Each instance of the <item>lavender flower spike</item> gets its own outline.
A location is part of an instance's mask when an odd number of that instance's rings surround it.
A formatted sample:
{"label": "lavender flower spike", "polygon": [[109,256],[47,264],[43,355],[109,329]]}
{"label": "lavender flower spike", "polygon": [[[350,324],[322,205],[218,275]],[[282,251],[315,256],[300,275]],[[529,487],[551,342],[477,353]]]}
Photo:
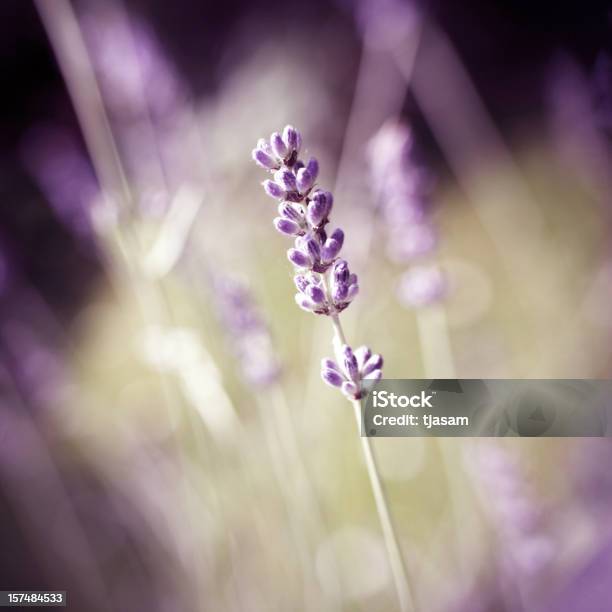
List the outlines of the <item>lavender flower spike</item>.
{"label": "lavender flower spike", "polygon": [[268,142],[261,138],[252,154],[256,162],[274,175],[272,180],[266,180],[263,184],[265,192],[275,199],[283,200],[279,206],[279,216],[274,221],[275,228],[281,233],[296,237],[294,247],[288,250],[287,257],[297,268],[323,274],[339,265],[347,272],[341,282],[334,271],[328,283],[324,282],[323,289],[317,288],[314,296],[306,294],[296,296],[297,303],[304,309],[317,314],[333,316],[345,309],[358,293],[357,277],[348,273],[348,266],[347,262],[336,263],[344,242],[344,232],[337,227],[328,238],[325,227],[328,223],[333,201],[332,194],[316,188],[314,183],[319,173],[319,165],[315,158],[310,158],[307,165],[297,157],[301,143],[301,136],[293,127],[287,126],[281,135],[277,132],[273,133]]}
{"label": "lavender flower spike", "polygon": [[275,351],[269,328],[261,316],[254,298],[248,285],[232,277],[220,274],[213,277],[215,310],[226,331],[229,345],[238,363],[241,375],[245,383],[253,388],[263,389],[268,388],[279,380],[281,373],[281,367]]}
{"label": "lavender flower spike", "polygon": [[[290,125],[283,130],[282,139],[274,132],[268,144],[260,141],[257,148],[265,152],[272,151],[280,167],[268,168],[268,160],[260,155],[255,158],[256,162],[274,174],[274,180],[264,181],[265,191],[274,198],[290,203],[290,208],[282,207],[275,226],[283,233],[294,233],[298,226],[300,231],[294,240],[294,247],[288,250],[287,257],[297,267],[295,281],[298,292],[295,297],[298,306],[309,312],[330,317],[334,330],[334,342],[338,354],[336,360],[326,359],[322,362],[321,376],[328,385],[339,389],[351,401],[358,425],[362,421],[360,400],[366,396],[372,385],[382,377],[382,356],[372,355],[369,348],[363,346],[353,351],[346,341],[339,316],[357,295],[359,290],[357,275],[351,272],[347,261],[338,258],[345,238],[343,232],[339,227],[328,237],[325,227],[328,223],[333,201],[332,195],[317,188],[316,181],[319,171],[318,163],[313,158],[306,164],[298,158],[302,142],[301,135]],[[407,612],[413,609],[411,592],[398,539],[395,533],[389,509],[369,438],[361,437],[364,456],[383,533],[401,612]],[[281,224],[283,220],[295,225]]]}
{"label": "lavender flower spike", "polygon": [[[279,216],[274,219],[275,228],[282,234],[295,236],[294,246],[287,251],[288,260],[297,268],[295,280],[298,292],[294,298],[299,307],[308,312],[332,317],[336,326],[338,314],[347,308],[359,292],[358,277],[350,271],[348,262],[338,258],[344,242],[344,232],[338,227],[328,236],[326,229],[333,204],[332,194],[316,187],[315,182],[319,173],[319,164],[313,156],[305,164],[298,156],[302,141],[301,134],[291,126],[286,126],[281,134],[275,131],[268,141],[260,138],[253,152],[253,158],[258,164],[273,175],[273,179],[264,181],[263,186],[267,194],[281,202],[278,208]],[[345,372],[349,378],[343,379],[331,374],[324,374],[324,380],[330,384],[343,388],[345,394],[353,400],[364,396],[364,389],[360,378],[355,379]]]}
{"label": "lavender flower spike", "polygon": [[414,157],[414,140],[411,129],[403,123],[389,122],[382,127],[370,143],[369,156],[373,194],[386,228],[386,240],[388,256],[394,263],[409,265],[400,281],[398,291],[399,301],[406,306],[418,308],[437,302],[445,296],[447,288],[441,270],[432,264],[414,265],[416,261],[433,255],[437,244],[437,235],[429,214],[432,185],[432,180],[427,171],[416,162]]}

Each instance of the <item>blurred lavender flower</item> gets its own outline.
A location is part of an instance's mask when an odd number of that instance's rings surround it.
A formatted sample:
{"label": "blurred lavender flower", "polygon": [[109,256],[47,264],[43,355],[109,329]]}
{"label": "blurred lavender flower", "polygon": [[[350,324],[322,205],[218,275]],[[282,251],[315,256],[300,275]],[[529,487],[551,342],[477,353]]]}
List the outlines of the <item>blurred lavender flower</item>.
{"label": "blurred lavender flower", "polygon": [[400,278],[397,291],[398,299],[404,305],[417,308],[429,305],[439,300],[445,294],[446,283],[445,279],[438,266],[432,264],[415,266],[405,271]]}
{"label": "blurred lavender flower", "polygon": [[97,7],[83,14],[80,19],[83,32],[91,54],[94,66],[102,87],[105,99],[111,108],[112,112],[127,117],[140,115],[144,108],[150,111],[155,119],[168,115],[183,102],[185,95],[184,87],[174,68],[170,63],[150,26],[141,20],[128,18],[122,11],[108,4]]}
{"label": "blurred lavender flower", "polygon": [[[384,219],[388,224],[401,224],[409,230],[411,226],[422,224],[427,227],[426,215],[432,186],[432,182],[426,171],[412,160],[414,140],[410,128],[405,124],[390,122],[383,125],[371,141],[368,152],[372,185],[375,197]],[[406,261],[415,255],[407,254]]]}
{"label": "blurred lavender flower", "polygon": [[527,578],[532,579],[540,576],[553,559],[555,554],[555,544],[546,529],[545,522],[546,518],[541,507],[534,501],[527,481],[516,459],[498,442],[488,442],[481,440],[476,447],[470,466],[477,481],[487,509],[494,520],[497,533],[501,541],[502,567],[512,579],[521,582]]}
{"label": "blurred lavender flower", "polygon": [[[302,141],[300,134],[294,127],[287,125],[281,134],[275,131],[268,140],[260,139],[252,153],[253,161],[272,174],[273,178],[263,182],[264,191],[271,197],[280,201],[278,211],[280,216],[274,219],[274,226],[280,233],[294,237],[294,247],[288,250],[287,256],[296,269],[294,281],[298,291],[295,297],[297,303],[302,309],[317,314],[331,316],[338,332],[339,326],[338,314],[347,308],[359,292],[358,277],[350,271],[348,262],[338,257],[344,242],[344,234],[340,227],[328,234],[326,228],[333,205],[333,195],[320,189],[315,184],[320,170],[317,160],[311,157],[306,163],[299,158]],[[373,382],[381,377],[382,357],[378,368],[370,369],[365,358],[354,362],[356,367],[347,368],[356,358],[349,346],[341,339],[337,347],[338,363],[343,363],[342,367],[336,366],[332,360],[326,360],[321,376],[329,384],[341,388],[344,394],[351,399],[358,399],[364,395],[366,390],[365,379]],[[355,354],[363,357],[370,350],[362,346]]]}
{"label": "blurred lavender flower", "polygon": [[608,612],[610,608],[611,595],[610,590],[610,577],[612,573],[612,540],[607,536],[601,535],[596,550],[565,583],[546,606],[541,608],[545,612]]}
{"label": "blurred lavender flower", "polygon": [[[403,123],[389,122],[382,126],[370,143],[368,154],[373,192],[387,231],[387,253],[391,261],[402,264],[410,264],[416,259],[430,255],[435,249],[437,241],[436,231],[428,217],[428,208],[432,185],[431,179],[427,172],[413,161],[413,137],[410,128]],[[445,287],[441,272],[437,266],[432,264],[407,271],[399,284],[399,299],[405,305],[419,307],[435,302],[443,296]]]}
{"label": "blurred lavender flower", "polygon": [[22,145],[22,156],[25,164],[32,177],[38,184],[58,218],[85,246],[92,247],[94,243],[94,231],[92,220],[93,209],[99,198],[99,188],[91,167],[84,155],[80,152],[76,141],[67,131],[52,127],[40,127],[31,131],[26,137]]}
{"label": "blurred lavender flower", "polygon": [[224,276],[219,276],[214,279],[214,292],[216,307],[219,318],[224,323],[224,330],[230,338],[232,349],[239,363],[242,376],[248,385],[259,388],[265,388],[277,382],[281,373],[281,368],[275,353],[269,330],[259,313],[253,297],[246,285],[234,279]]}
{"label": "blurred lavender flower", "polygon": [[586,438],[579,442],[571,464],[572,468],[572,474],[581,503],[591,512],[601,518],[608,518],[612,507],[612,472],[609,467],[612,460],[612,441],[608,438],[601,439],[593,438]]}
{"label": "blurred lavender flower", "polygon": [[159,219],[167,213],[175,194],[187,182],[201,181],[200,147],[189,102],[188,87],[166,52],[152,27],[144,20],[126,11],[119,5],[106,4],[87,8],[79,18],[120,156],[133,192],[137,194],[139,211],[145,217]]}
{"label": "blurred lavender flower", "polygon": [[414,2],[398,0],[352,0],[356,20],[366,44],[379,49],[391,49],[411,34],[419,20],[419,16]]}
{"label": "blurred lavender flower", "polygon": [[14,302],[5,304],[3,309],[8,312],[17,308],[0,328],[0,350],[3,356],[4,364],[23,396],[36,407],[49,406],[59,398],[65,378],[65,374],[60,352],[50,339],[45,336],[45,331],[30,319],[30,308],[23,295],[17,295],[17,299],[21,301],[18,305]]}

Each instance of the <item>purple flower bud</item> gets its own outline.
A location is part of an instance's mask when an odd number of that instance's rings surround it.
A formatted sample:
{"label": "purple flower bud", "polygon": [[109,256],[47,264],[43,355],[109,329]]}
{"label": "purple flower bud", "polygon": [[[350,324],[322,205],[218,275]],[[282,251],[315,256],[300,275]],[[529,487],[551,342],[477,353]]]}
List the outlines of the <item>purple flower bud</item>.
{"label": "purple flower bud", "polygon": [[362,369],[365,364],[371,356],[371,350],[367,346],[363,345],[355,349],[354,353],[357,359],[360,369]]}
{"label": "purple flower bud", "polygon": [[359,285],[355,283],[350,285],[349,285],[347,293],[345,300],[346,302],[350,302],[358,295],[359,291]]}
{"label": "purple flower bud", "polygon": [[329,238],[334,240],[340,243],[341,247],[343,245],[344,239],[344,233],[342,229],[338,228],[336,228],[332,233],[330,237]]}
{"label": "purple flower bud", "polygon": [[342,283],[335,286],[332,291],[332,298],[335,304],[339,304],[345,302],[347,298],[348,294],[348,285]]}
{"label": "purple flower bud", "polygon": [[295,300],[299,307],[309,312],[313,312],[316,308],[316,304],[311,301],[307,296],[302,293],[297,293],[295,296]]}
{"label": "purple flower bud", "polygon": [[270,141],[271,146],[274,153],[279,159],[284,159],[289,154],[289,149],[282,137],[278,132],[274,132],[271,136]]}
{"label": "purple flower bud", "polygon": [[311,299],[311,300],[317,304],[322,304],[325,300],[325,292],[319,287],[315,285],[310,285],[307,289],[306,293]]}
{"label": "purple flower bud", "polygon": [[281,170],[276,172],[274,176],[276,182],[280,185],[287,191],[293,191],[297,190],[297,186],[296,179],[295,175],[291,172],[287,170]]}
{"label": "purple flower bud", "polygon": [[352,350],[348,345],[344,345],[342,349],[343,359],[344,357],[343,365],[343,369],[348,378],[356,382],[359,380],[359,370],[357,360]]}
{"label": "purple flower bud", "polygon": [[322,358],[321,364],[322,370],[325,369],[330,369],[336,371],[336,372],[340,372],[340,370],[336,363],[332,360],[328,358],[324,358],[323,360]]}
{"label": "purple flower bud", "polygon": [[312,157],[309,161],[306,167],[306,169],[311,176],[314,183],[318,175],[319,171],[319,166],[318,162],[316,158]]}
{"label": "purple flower bud", "polygon": [[366,361],[364,366],[362,369],[362,376],[365,377],[372,372],[376,370],[381,370],[383,365],[383,360],[382,356],[378,354],[374,354]]}
{"label": "purple flower bud", "polygon": [[328,209],[327,214],[328,216],[331,212],[333,204],[333,196],[331,192],[324,192],[324,196],[327,203]]}
{"label": "purple flower bud", "polygon": [[320,246],[316,238],[312,235],[306,237],[303,243],[303,248],[308,254],[311,260],[314,262],[318,260],[320,256]]}
{"label": "purple flower bud", "polygon": [[323,191],[319,189],[316,189],[311,195],[311,200],[326,202],[326,192]]}
{"label": "purple flower bud", "polygon": [[299,151],[301,144],[301,136],[299,132],[291,125],[287,125],[283,131],[283,140],[289,150],[294,151]]}
{"label": "purple flower bud", "polygon": [[356,399],[358,392],[358,386],[354,382],[346,381],[342,383],[341,390],[346,397],[350,399]]}
{"label": "purple flower bud", "polygon": [[348,282],[350,274],[348,263],[344,260],[339,260],[334,264],[333,271],[333,279],[336,284],[345,284]]}
{"label": "purple flower bud", "polygon": [[297,188],[300,193],[304,193],[310,189],[314,183],[315,179],[306,168],[301,168],[297,170],[296,177]]}
{"label": "purple flower bud", "polygon": [[262,184],[266,193],[270,196],[276,199],[281,199],[285,196],[285,192],[281,186],[271,180],[265,180]]}
{"label": "purple flower bud", "polygon": [[303,222],[304,217],[303,214],[299,208],[293,204],[289,202],[281,202],[278,207],[278,211],[281,216],[285,218],[293,221],[299,224]]}
{"label": "purple flower bud", "polygon": [[312,266],[312,261],[309,256],[305,254],[301,251],[297,249],[293,248],[287,251],[287,255],[290,262],[296,266],[302,268],[308,268]]}
{"label": "purple flower bud", "polygon": [[326,200],[323,198],[316,198],[318,199],[313,199],[309,202],[306,215],[309,222],[312,226],[316,227],[326,218],[328,210],[328,206]]}
{"label": "purple flower bud", "polygon": [[326,262],[330,262],[337,257],[342,247],[344,239],[344,234],[341,229],[337,228],[327,240],[322,250],[322,259]]}
{"label": "purple flower bud", "polygon": [[271,157],[274,157],[274,153],[272,149],[272,148],[267,140],[263,138],[260,138],[257,143],[257,144],[256,148],[262,151]]}
{"label": "purple flower bud", "polygon": [[337,370],[323,368],[321,374],[322,378],[325,382],[331,386],[336,387],[341,387],[344,381],[344,379],[341,374],[336,371]]}
{"label": "purple flower bud", "polygon": [[267,153],[261,149],[257,148],[252,150],[252,156],[255,162],[262,167],[269,170],[274,169],[278,167],[276,161]]}
{"label": "purple flower bud", "polygon": [[294,282],[297,288],[300,292],[305,293],[309,285],[309,283],[307,279],[304,275],[299,274],[294,277]]}
{"label": "purple flower bud", "polygon": [[375,382],[381,379],[382,377],[382,370],[378,369],[373,371],[364,377],[364,380]]}
{"label": "purple flower bud", "polygon": [[281,217],[276,217],[273,222],[276,229],[281,233],[288,235],[296,235],[300,233],[300,228],[298,224],[291,220]]}
{"label": "purple flower bud", "polygon": [[316,190],[312,195],[311,199],[318,202],[325,207],[325,216],[328,216],[331,211],[332,206],[333,202],[333,197],[331,193],[320,190]]}
{"label": "purple flower bud", "polygon": [[336,257],[339,252],[341,248],[338,242],[334,240],[328,240],[322,248],[321,251],[321,260],[325,263],[330,263]]}

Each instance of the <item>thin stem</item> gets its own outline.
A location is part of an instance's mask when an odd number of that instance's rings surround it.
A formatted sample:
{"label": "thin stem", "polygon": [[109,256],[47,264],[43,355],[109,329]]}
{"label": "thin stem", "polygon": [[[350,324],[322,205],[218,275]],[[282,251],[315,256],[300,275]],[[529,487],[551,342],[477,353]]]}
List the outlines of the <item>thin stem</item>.
{"label": "thin stem", "polygon": [[[382,528],[390,566],[401,611],[406,612],[415,609],[404,561],[389,509],[389,505],[382,482],[370,440],[368,436],[360,435],[363,454],[367,467],[379,521]],[[358,433],[361,433],[361,405],[359,400],[351,400],[357,423]]]}
{"label": "thin stem", "polygon": [[[394,527],[385,492],[369,437],[360,435],[363,453],[377,510],[378,515],[382,530],[389,563],[400,607],[400,612],[408,612],[416,610],[408,577],[397,535]],[[333,314],[331,318],[333,324],[336,342],[347,344],[342,326],[338,314]],[[353,407],[358,429],[358,434],[361,434],[362,418],[360,400],[351,400]]]}
{"label": "thin stem", "polygon": [[335,336],[338,342],[342,344],[347,344],[343,329],[339,319],[339,315],[334,313],[331,317],[334,329]]}
{"label": "thin stem", "polygon": [[[416,610],[398,538],[394,527],[387,500],[370,440],[368,436],[360,435],[361,443],[372,490],[374,496],[378,514],[383,533],[388,558],[400,606],[402,612]],[[362,426],[361,405],[357,399],[352,401],[359,434]]]}

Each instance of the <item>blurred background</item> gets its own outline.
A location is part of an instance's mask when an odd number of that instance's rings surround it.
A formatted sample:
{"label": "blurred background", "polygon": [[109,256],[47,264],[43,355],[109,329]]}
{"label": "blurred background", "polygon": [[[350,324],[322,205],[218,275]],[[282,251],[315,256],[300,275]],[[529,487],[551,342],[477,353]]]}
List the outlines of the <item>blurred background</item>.
{"label": "blurred background", "polygon": [[[330,321],[296,308],[286,240],[272,228],[276,207],[259,186],[265,175],[250,159],[256,141],[290,122],[302,132],[305,151],[320,160],[319,185],[334,192],[333,224],[346,232],[344,255],[360,278],[360,295],[342,317],[349,341],[384,354],[386,378],[610,378],[612,363],[612,249],[612,103],[611,14],[608,2],[527,2],[359,0],[262,2],[40,0],[1,3],[0,42],[5,91],[0,100],[0,526],[0,588],[68,590],[69,609],[88,611],[297,610],[386,611],[398,609],[381,532],[350,405],[320,380],[319,360],[332,354]],[[612,446],[607,439],[395,439],[372,440],[419,609],[452,612],[610,611],[612,558]]]}

